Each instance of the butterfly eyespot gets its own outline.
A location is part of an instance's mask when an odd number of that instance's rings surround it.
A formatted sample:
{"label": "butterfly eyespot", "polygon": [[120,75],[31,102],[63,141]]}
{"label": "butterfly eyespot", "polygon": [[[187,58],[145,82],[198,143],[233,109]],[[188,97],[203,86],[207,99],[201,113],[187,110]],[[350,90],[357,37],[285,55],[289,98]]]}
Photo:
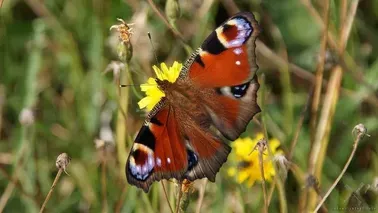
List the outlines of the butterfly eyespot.
{"label": "butterfly eyespot", "polygon": [[240,85],[231,87],[231,91],[232,95],[236,98],[240,98],[244,96],[246,93],[250,85],[250,82],[247,82],[247,83]]}
{"label": "butterfly eyespot", "polygon": [[142,164],[142,165],[130,163],[133,161],[130,158],[129,170],[134,178],[141,180],[143,180],[147,179],[150,174],[151,174],[155,164],[152,155],[149,155],[147,161]]}
{"label": "butterfly eyespot", "polygon": [[243,45],[248,39],[251,36],[253,29],[251,25],[247,19],[240,17],[241,18],[236,18],[229,21],[216,31],[217,32],[217,36],[221,44],[226,48],[239,47]]}
{"label": "butterfly eyespot", "polygon": [[196,166],[198,162],[198,158],[196,154],[192,151],[191,150],[187,150],[188,160],[188,170],[190,170],[195,166]]}
{"label": "butterfly eyespot", "polygon": [[133,147],[133,151],[130,156],[129,163],[129,170],[131,173],[136,179],[143,180],[147,179],[148,177],[151,173],[155,165],[154,154],[152,150],[146,146],[141,144],[136,143]]}
{"label": "butterfly eyespot", "polygon": [[235,98],[241,98],[246,94],[248,89],[250,85],[250,82],[247,82],[247,83],[235,86],[227,87],[223,87],[216,89],[216,92],[221,95],[231,96]]}

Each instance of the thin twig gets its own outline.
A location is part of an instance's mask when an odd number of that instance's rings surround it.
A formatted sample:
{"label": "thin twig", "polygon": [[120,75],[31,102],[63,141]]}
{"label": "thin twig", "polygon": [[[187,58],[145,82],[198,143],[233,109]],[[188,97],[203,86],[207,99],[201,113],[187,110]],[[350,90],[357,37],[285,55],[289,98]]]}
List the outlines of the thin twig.
{"label": "thin twig", "polygon": [[102,212],[104,213],[108,212],[107,194],[107,187],[106,182],[107,184],[106,175],[106,158],[107,158],[106,154],[107,154],[105,149],[106,149],[104,145],[101,150],[102,154],[101,171],[101,176],[102,200]]}
{"label": "thin twig", "polygon": [[275,192],[276,182],[273,182],[271,185],[270,190],[269,188],[268,199],[268,207],[270,204],[271,200],[273,196],[274,190]]}
{"label": "thin twig", "polygon": [[47,196],[46,197],[46,198],[40,210],[40,213],[42,213],[44,210],[47,204],[47,203],[51,197],[53,191],[63,171],[62,167],[58,172],[50,189]]}
{"label": "thin twig", "polygon": [[311,98],[313,93],[313,89],[310,90],[312,91],[310,91],[306,102],[301,112],[298,122],[297,127],[295,131],[293,139],[291,143],[290,149],[288,157],[288,158],[289,163],[291,161],[294,154],[294,150],[296,146],[302,127],[307,110],[310,103]]}
{"label": "thin twig", "polygon": [[178,185],[179,190],[178,191],[178,196],[176,205],[176,209],[175,213],[178,213],[179,211],[180,203],[182,196],[183,192],[182,191],[182,182],[180,181]]}
{"label": "thin twig", "polygon": [[[339,93],[341,86],[341,82],[343,74],[343,70],[341,66],[337,65],[332,71],[328,85],[327,92],[325,95],[324,102],[315,137],[314,143],[312,147],[310,155],[308,173],[314,175],[319,181],[321,177],[321,173],[327,150],[329,141],[330,133],[332,126],[331,126],[334,116],[336,107],[339,97]],[[343,56],[348,39],[350,34],[351,26],[355,17],[356,12],[358,3],[358,0],[355,0],[351,5],[351,10],[348,14],[348,18],[342,28],[339,43],[338,50],[339,55]],[[309,198],[307,205],[308,210],[313,209],[316,204],[316,198],[315,193],[311,192]]]}
{"label": "thin twig", "polygon": [[[330,47],[337,55],[340,62],[339,62],[343,69],[349,72],[352,76],[357,82],[367,86],[374,95],[375,88],[363,78],[364,73],[356,68],[356,63],[352,57],[348,53],[340,54],[339,51],[339,47],[336,41],[335,37],[332,32],[328,30],[327,37],[327,41]],[[354,19],[355,14],[359,1],[360,0],[353,0],[350,7],[350,11],[345,12],[346,1],[341,2],[341,18],[340,22],[342,26]],[[309,0],[301,0],[302,3],[306,8],[309,12],[309,14],[313,16],[318,25],[323,28],[325,24],[319,14]],[[376,96],[372,96],[371,99],[366,99],[370,102],[376,104],[378,100]],[[348,21],[346,18],[344,13],[348,14]],[[347,67],[347,60],[350,68]],[[359,72],[357,73],[351,71],[353,71]],[[343,34],[346,35],[348,34]]]}
{"label": "thin twig", "polygon": [[[281,57],[274,52],[262,42],[260,40],[256,40],[257,52],[268,59],[272,64],[273,65],[278,68],[282,67],[287,66],[286,64],[287,62]],[[300,78],[305,80],[309,82],[314,82],[316,78],[314,74],[308,70],[304,69],[297,65],[292,63],[289,63],[289,69],[292,73]],[[354,91],[341,87],[341,92],[342,94],[353,98],[357,97],[357,95]],[[370,96],[372,97],[365,96],[364,100],[365,100],[370,104],[375,106],[378,107],[378,99],[374,96]],[[322,83],[322,87],[326,87],[327,83],[328,85],[328,80],[323,79]],[[344,65],[343,68],[345,67]]]}
{"label": "thin twig", "polygon": [[[127,131],[128,131],[126,123],[127,121],[127,116],[130,93],[128,88],[120,88],[119,86],[117,102],[119,104],[118,109],[116,123],[116,137],[117,155],[117,159],[119,163],[119,173],[122,174],[124,170],[123,162],[126,162],[127,158],[124,148],[127,147],[126,144]],[[124,58],[120,57],[120,59],[124,64],[124,66],[120,73],[120,77],[118,80],[118,85],[123,84],[128,84],[130,79],[127,74],[130,72],[129,58]],[[131,44],[121,42],[120,46],[124,45],[127,51],[122,51],[123,48],[119,48],[119,55],[121,55],[121,52],[129,54],[132,54],[131,48]]]}
{"label": "thin twig", "polygon": [[13,191],[15,187],[15,184],[13,183],[9,183],[6,188],[2,194],[0,201],[0,212],[3,212],[3,210],[5,207],[7,202]]}
{"label": "thin twig", "polygon": [[344,51],[346,47],[350,34],[353,24],[358,6],[359,2],[359,0],[353,0],[351,3],[347,18],[342,26],[343,29],[340,36],[340,40],[339,49],[341,55]]}
{"label": "thin twig", "polygon": [[[9,189],[8,190],[16,188],[22,195],[28,198],[34,202],[35,204],[39,205],[38,201],[35,199],[33,195],[25,191],[25,190],[22,186],[17,180],[18,179],[12,179],[11,175],[6,172],[4,168],[0,167],[0,173],[4,174],[3,175],[8,181],[10,183],[13,183],[14,187],[13,187]],[[4,194],[8,187],[7,185],[7,188],[5,189],[3,194]],[[0,204],[0,206],[4,206],[2,205],[4,204]],[[1,207],[0,207],[1,210],[3,208]],[[2,203],[2,201],[0,201],[0,203]],[[8,184],[10,185],[12,184]]]}
{"label": "thin twig", "polygon": [[343,176],[347,169],[350,163],[353,158],[358,146],[358,144],[365,135],[370,136],[366,134],[367,131],[364,125],[363,124],[359,124],[354,127],[353,132],[357,132],[357,136],[355,140],[353,145],[353,149],[343,169],[336,180],[334,182],[322,199],[315,209],[314,213],[316,213],[320,208],[323,204],[327,198],[336,186],[340,180]]}
{"label": "thin twig", "polygon": [[125,201],[127,194],[127,184],[125,184],[122,190],[120,197],[115,206],[115,208],[114,212],[116,213],[120,213],[122,209],[124,201]]}
{"label": "thin twig", "polygon": [[328,31],[329,15],[329,0],[324,0],[323,4],[323,15],[324,19],[323,32],[320,47],[319,55],[319,59],[316,72],[315,88],[314,91],[312,104],[311,109],[311,119],[310,124],[311,140],[311,144],[314,143],[317,120],[318,110],[320,99],[322,85],[324,68],[326,51],[327,47],[327,35]]}
{"label": "thin twig", "polygon": [[56,162],[56,166],[59,170],[48,193],[43,203],[39,213],[42,213],[44,210],[49,200],[50,199],[54,189],[57,184],[62,172],[65,172],[67,175],[66,169],[71,159],[66,153],[61,153],[57,158]]}
{"label": "thin twig", "polygon": [[18,177],[19,173],[23,166],[24,160],[23,158],[25,153],[27,149],[27,145],[24,143],[23,143],[21,148],[20,149],[20,154],[18,154],[22,157],[16,158],[16,160],[13,173],[11,179],[12,181],[9,182],[0,199],[0,212],[3,212],[4,209],[15,187],[18,182]]}
{"label": "thin twig", "polygon": [[[6,100],[5,87],[3,84],[0,84],[0,139],[2,138],[1,133],[2,127],[2,123],[3,111],[5,104]],[[1,8],[1,4],[0,6]]]}
{"label": "thin twig", "polygon": [[263,157],[263,153],[266,148],[266,143],[267,143],[265,139],[262,139],[257,143],[256,148],[258,149],[259,155],[259,161],[260,171],[262,179],[262,186],[264,201],[264,212],[268,213],[268,199],[266,187],[266,181],[264,172]]}
{"label": "thin twig", "polygon": [[147,0],[147,1],[150,5],[154,11],[164,23],[173,33],[173,34],[183,42],[185,43],[185,41],[181,33],[174,28],[168,21],[161,11],[158,8],[152,0]]}
{"label": "thin twig", "polygon": [[161,184],[163,188],[164,193],[169,207],[171,211],[171,213],[174,213],[173,209],[170,203],[168,195],[163,181],[162,179]]}
{"label": "thin twig", "polygon": [[199,192],[199,196],[197,205],[196,209],[196,213],[200,213],[201,209],[204,199],[205,192],[207,183],[208,183],[208,179],[205,179],[204,182],[201,187]]}

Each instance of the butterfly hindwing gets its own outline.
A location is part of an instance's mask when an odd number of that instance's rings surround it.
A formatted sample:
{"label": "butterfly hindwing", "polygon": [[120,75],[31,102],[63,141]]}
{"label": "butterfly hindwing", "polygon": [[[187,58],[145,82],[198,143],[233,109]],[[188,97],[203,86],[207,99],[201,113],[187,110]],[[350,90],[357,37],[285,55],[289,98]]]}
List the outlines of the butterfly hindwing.
{"label": "butterfly hindwing", "polygon": [[228,155],[231,151],[231,147],[226,144],[210,130],[201,128],[200,125],[193,124],[188,126],[188,128],[184,129],[188,144],[193,152],[198,158],[196,162],[193,166],[189,167],[187,173],[185,174],[185,178],[192,181],[206,177],[213,182],[215,181],[215,177],[217,173],[220,169],[222,165],[226,162]]}

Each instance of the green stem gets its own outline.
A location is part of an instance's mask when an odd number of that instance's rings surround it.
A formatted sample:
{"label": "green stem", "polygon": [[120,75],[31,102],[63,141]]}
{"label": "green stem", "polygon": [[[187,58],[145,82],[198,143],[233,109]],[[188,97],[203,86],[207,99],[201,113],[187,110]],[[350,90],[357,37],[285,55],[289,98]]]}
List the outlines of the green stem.
{"label": "green stem", "polygon": [[[117,148],[117,155],[120,167],[119,169],[121,174],[124,172],[124,165],[126,161],[127,158],[126,153],[126,138],[127,132],[126,119],[123,114],[122,112],[123,112],[127,115],[128,110],[129,94],[129,90],[128,86],[123,88],[119,88],[119,104],[120,102],[117,118],[116,136]],[[123,84],[128,84],[128,76],[125,74],[129,72],[129,64],[125,62],[125,66],[123,72],[121,72],[120,79],[120,83]]]}
{"label": "green stem", "polygon": [[[37,99],[38,72],[41,70],[43,60],[42,56],[42,52],[44,45],[44,35],[45,25],[42,21],[38,20],[34,22],[34,30],[33,47],[30,52],[30,56],[28,62],[28,67],[25,78],[25,95],[23,101],[23,110],[29,110],[33,111],[33,108]],[[35,172],[35,161],[33,156],[35,148],[34,145],[34,120],[30,123],[21,125],[21,135],[18,144],[18,148],[15,160],[13,165],[14,169],[14,179],[18,180],[17,174],[15,171],[24,164],[26,173],[21,180],[21,177],[19,180],[23,185],[25,192],[32,194],[36,193],[35,183],[36,179]],[[27,207],[29,212],[38,212],[39,209],[31,199],[24,197],[23,199]]]}

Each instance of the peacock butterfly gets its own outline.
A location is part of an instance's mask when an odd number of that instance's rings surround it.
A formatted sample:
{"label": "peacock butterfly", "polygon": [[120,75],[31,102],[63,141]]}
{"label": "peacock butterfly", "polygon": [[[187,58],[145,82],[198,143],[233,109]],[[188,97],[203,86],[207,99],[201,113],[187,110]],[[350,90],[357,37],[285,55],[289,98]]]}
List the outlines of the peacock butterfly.
{"label": "peacock butterfly", "polygon": [[172,83],[166,80],[155,79],[159,89],[166,94],[155,106],[148,115],[132,146],[126,165],[126,176],[129,183],[143,189],[147,193],[153,181],[174,178],[180,181],[187,179],[191,181],[205,177],[214,183],[216,175],[223,163],[225,163],[231,150],[230,146],[226,144],[224,139],[235,140],[245,131],[247,125],[256,113],[261,111],[257,103],[257,93],[259,86],[256,74],[258,67],[256,63],[255,48],[255,41],[260,31],[258,24],[251,12],[241,12],[228,19],[209,35],[200,48],[195,51],[185,63],[176,82]]}

